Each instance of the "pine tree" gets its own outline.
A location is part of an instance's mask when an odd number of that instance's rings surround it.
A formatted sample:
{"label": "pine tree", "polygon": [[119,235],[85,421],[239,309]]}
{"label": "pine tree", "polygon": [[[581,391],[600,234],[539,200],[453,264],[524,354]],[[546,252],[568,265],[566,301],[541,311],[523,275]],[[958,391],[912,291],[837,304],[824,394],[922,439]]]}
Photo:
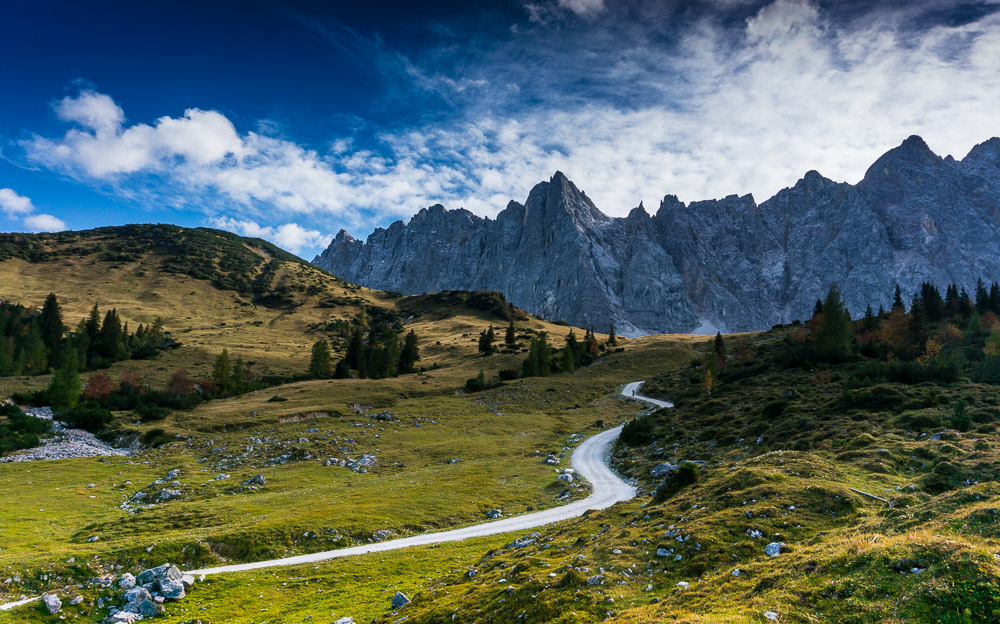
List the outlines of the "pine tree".
{"label": "pine tree", "polygon": [[71,409],[76,406],[82,391],[82,384],[79,378],[79,365],[75,351],[67,350],[59,365],[48,388],[47,393],[52,407],[59,409]]}
{"label": "pine tree", "polygon": [[821,299],[817,299],[816,304],[815,302],[814,309],[812,314],[812,318],[816,318],[823,313],[823,302]]}
{"label": "pine tree", "polygon": [[[851,318],[842,299],[838,286],[833,283],[823,304],[823,312],[821,320],[813,336],[817,355],[824,359],[837,361],[846,356],[850,345],[851,335]],[[898,309],[894,305],[894,310]]]}
{"label": "pine tree", "polygon": [[560,368],[563,372],[570,373],[574,371],[575,367],[575,360],[574,353],[570,348],[568,344],[567,347],[563,349],[563,354],[560,363]]}
{"label": "pine tree", "polygon": [[901,309],[905,311],[905,306],[903,302],[901,289],[898,282],[895,287],[893,303],[891,308],[892,310]]}
{"label": "pine tree", "polygon": [[727,359],[726,347],[723,339],[721,335],[721,331],[717,331],[713,346],[715,358],[719,366],[721,367],[725,366]]}
{"label": "pine tree", "polygon": [[330,377],[331,373],[331,360],[329,346],[325,339],[320,339],[312,346],[311,357],[308,372],[310,376],[315,379],[325,379]]}
{"label": "pine tree", "polygon": [[409,333],[405,337],[399,360],[399,369],[400,373],[410,373],[414,371],[416,362],[420,360],[417,336],[412,328]]}
{"label": "pine tree", "polygon": [[236,360],[233,362],[231,378],[231,382],[232,390],[237,393],[241,393],[245,391],[248,380],[248,370],[242,356],[237,356]]}
{"label": "pine tree", "polygon": [[98,338],[99,355],[105,359],[111,362],[118,360],[122,350],[123,340],[123,332],[121,322],[116,310],[117,309],[113,309],[107,312],[104,318]]}
{"label": "pine tree", "polygon": [[95,303],[86,321],[86,331],[90,339],[92,344],[96,342],[99,336],[101,328],[101,320],[99,308],[97,303]]}
{"label": "pine tree", "polygon": [[395,377],[398,373],[398,365],[400,353],[398,337],[394,330],[388,328],[382,332],[377,341],[375,349],[372,353],[368,368],[369,377],[376,378]]}
{"label": "pine tree", "polygon": [[356,325],[353,330],[351,336],[348,346],[345,358],[350,368],[358,371],[362,370],[364,355],[364,334],[362,326]]}
{"label": "pine tree", "polygon": [[975,293],[975,306],[980,315],[989,310],[990,304],[989,294],[981,277],[977,281]]}
{"label": "pine tree", "polygon": [[491,324],[488,329],[481,332],[478,344],[478,351],[485,356],[491,356],[494,352],[495,333]]}
{"label": "pine tree", "polygon": [[565,340],[565,350],[572,355],[574,367],[582,361],[581,355],[582,350],[576,339],[573,329],[570,330]]}
{"label": "pine tree", "polygon": [[547,335],[545,331],[539,333],[538,366],[538,374],[541,376],[546,377],[551,374],[551,350],[547,342]]}
{"label": "pine tree", "polygon": [[511,320],[506,330],[505,337],[505,344],[508,346],[512,346],[516,345],[516,339],[515,326],[513,320]]}
{"label": "pine tree", "polygon": [[608,346],[617,346],[617,338],[615,330],[615,326],[613,322],[610,326],[607,342]]}
{"label": "pine tree", "polygon": [[58,360],[61,341],[65,329],[63,323],[61,310],[55,294],[51,292],[45,301],[39,320],[41,336],[48,352],[48,360],[49,366],[55,366]]}
{"label": "pine tree", "polygon": [[227,393],[231,387],[231,364],[228,350],[224,349],[217,357],[214,364],[212,375],[212,380],[218,392],[222,394]]}
{"label": "pine tree", "polygon": [[1000,315],[1000,286],[996,281],[991,284],[989,295],[989,308],[995,314]]}
{"label": "pine tree", "polygon": [[10,339],[6,337],[2,331],[0,331],[0,377],[7,376],[11,374],[13,368],[14,350]]}

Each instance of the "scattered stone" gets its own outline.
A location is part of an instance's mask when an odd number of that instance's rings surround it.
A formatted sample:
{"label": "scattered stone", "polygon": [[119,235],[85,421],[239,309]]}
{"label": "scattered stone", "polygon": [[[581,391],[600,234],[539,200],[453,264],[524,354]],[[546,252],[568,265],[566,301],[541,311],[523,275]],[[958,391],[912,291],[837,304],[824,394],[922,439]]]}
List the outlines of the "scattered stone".
{"label": "scattered stone", "polygon": [[459,458],[453,458],[455,459],[448,460],[447,464],[451,465],[454,464],[460,463],[462,460]]}
{"label": "scattered stone", "polygon": [[178,479],[181,473],[179,469],[172,469],[165,475],[164,481],[173,481]]}
{"label": "scattered stone", "polygon": [[48,612],[52,615],[59,613],[62,607],[62,603],[57,595],[51,593],[43,595],[42,600]]}
{"label": "scattered stone", "polygon": [[768,544],[765,548],[765,553],[771,557],[775,557],[779,555],[787,545],[781,542],[773,542]]}
{"label": "scattered stone", "polygon": [[777,621],[778,617],[779,617],[777,612],[771,611],[765,611],[764,613],[764,617],[768,619],[770,621]]}
{"label": "scattered stone", "polygon": [[662,477],[672,473],[676,471],[678,467],[676,465],[668,463],[660,463],[655,466],[651,472],[652,477]]}
{"label": "scattered stone", "polygon": [[603,584],[603,578],[599,576],[592,576],[587,579],[587,585],[599,585]]}
{"label": "scattered stone", "polygon": [[70,602],[70,604],[74,606],[78,605],[83,602],[84,599],[82,595],[76,595]]}
{"label": "scattered stone", "polygon": [[685,581],[679,581],[676,586],[681,589],[686,589],[689,587],[689,583]]}
{"label": "scattered stone", "polygon": [[398,609],[404,606],[410,602],[410,599],[406,595],[401,592],[396,592],[391,601],[391,607],[394,609]]}
{"label": "scattered stone", "polygon": [[262,474],[258,474],[243,482],[242,485],[247,486],[264,486],[266,483],[266,479]]}
{"label": "scattered stone", "polygon": [[557,480],[560,481],[568,483],[572,483],[573,481],[573,476],[572,474],[564,473],[566,474],[562,474],[558,475]]}
{"label": "scattered stone", "polygon": [[174,489],[161,489],[158,495],[158,499],[162,501],[172,500],[178,498],[182,495],[181,491]]}
{"label": "scattered stone", "polygon": [[502,517],[502,512],[498,509],[490,509],[486,514],[487,519],[498,519]]}
{"label": "scattered stone", "polygon": [[732,573],[732,576],[736,577],[740,576],[741,572],[741,570],[737,568],[738,569],[734,569]]}
{"label": "scattered stone", "polygon": [[660,547],[661,548],[657,548],[656,555],[659,557],[667,557],[671,555],[670,551],[664,548]]}
{"label": "scattered stone", "polygon": [[346,617],[338,619],[333,623],[335,624],[355,624],[355,621],[353,617]]}
{"label": "scattered stone", "polygon": [[381,529],[373,533],[373,538],[377,541],[383,541],[391,537],[392,533],[389,529]]}
{"label": "scattered stone", "polygon": [[118,584],[121,589],[128,590],[134,588],[136,585],[136,578],[130,573],[125,573],[120,579]]}

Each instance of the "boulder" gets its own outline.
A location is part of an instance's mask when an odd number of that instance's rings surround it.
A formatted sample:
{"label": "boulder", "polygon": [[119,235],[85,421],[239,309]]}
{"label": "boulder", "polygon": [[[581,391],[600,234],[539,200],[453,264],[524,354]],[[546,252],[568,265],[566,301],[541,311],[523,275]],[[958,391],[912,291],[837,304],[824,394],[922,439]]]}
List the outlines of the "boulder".
{"label": "boulder", "polygon": [[670,556],[670,551],[662,547],[657,549],[656,554],[659,557],[666,557]]}
{"label": "boulder", "polygon": [[78,605],[82,603],[84,599],[82,595],[76,595],[70,602],[70,604],[74,606]]}
{"label": "boulder", "polygon": [[180,579],[184,586],[185,590],[189,590],[193,585],[195,583],[195,579],[193,575],[188,574],[184,574]]}
{"label": "boulder", "polygon": [[785,549],[787,545],[785,543],[777,542],[773,542],[768,544],[765,548],[765,553],[771,557],[775,557],[779,555]]}
{"label": "boulder", "polygon": [[410,599],[406,595],[401,592],[396,592],[391,601],[391,607],[394,609],[398,609],[404,606],[410,602]]}
{"label": "boulder", "polygon": [[498,509],[490,509],[486,514],[487,519],[498,519],[502,517],[502,512]]}
{"label": "boulder", "polygon": [[118,584],[121,589],[126,590],[133,589],[136,585],[136,578],[130,573],[125,573],[119,580]]}
{"label": "boulder", "polygon": [[164,598],[171,600],[179,600],[185,598],[185,589],[182,581],[176,579],[166,578],[160,578],[157,583],[160,592]]}
{"label": "boulder", "polygon": [[672,464],[664,462],[656,465],[651,472],[652,476],[657,478],[665,476],[677,470],[677,465]]}
{"label": "boulder", "polygon": [[54,615],[60,612],[62,605],[62,603],[56,594],[46,594],[41,598],[44,605],[50,614]]}
{"label": "boulder", "polygon": [[165,489],[161,489],[158,495],[158,499],[162,501],[170,500],[178,498],[182,495],[181,491],[174,489]]}
{"label": "boulder", "polygon": [[568,483],[573,483],[573,474],[565,473],[558,475],[557,480]]}
{"label": "boulder", "polygon": [[163,605],[151,600],[144,600],[139,607],[139,614],[144,618],[152,618],[164,612],[164,608]]}
{"label": "boulder", "polygon": [[335,621],[334,624],[355,624],[355,620],[351,617],[344,617]]}
{"label": "boulder", "polygon": [[244,481],[242,485],[247,486],[263,486],[267,483],[265,478],[262,474],[258,474],[245,481]]}
{"label": "boulder", "polygon": [[179,469],[172,469],[165,475],[164,481],[170,482],[175,480],[179,478],[180,474],[181,474]]}

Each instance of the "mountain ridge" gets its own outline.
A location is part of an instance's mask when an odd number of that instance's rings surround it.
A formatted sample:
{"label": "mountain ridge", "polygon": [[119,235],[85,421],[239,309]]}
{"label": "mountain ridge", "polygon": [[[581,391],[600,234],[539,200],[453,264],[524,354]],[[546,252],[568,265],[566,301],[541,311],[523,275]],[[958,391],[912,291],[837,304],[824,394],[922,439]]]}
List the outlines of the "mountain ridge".
{"label": "mountain ridge", "polygon": [[853,314],[862,314],[867,304],[888,305],[897,281],[909,295],[924,281],[972,287],[978,278],[1000,278],[1000,138],[979,143],[961,160],[937,155],[916,134],[876,159],[857,184],[833,181],[812,169],[794,184],[759,203],[749,194],[685,203],[668,193],[652,215],[641,204],[625,217],[608,217],[561,171],[532,188],[524,205],[512,200],[494,219],[478,217],[464,209],[449,210],[438,204],[358,240],[342,230],[314,263],[353,283],[410,294],[454,289],[499,290],[519,307],[546,317],[601,329],[613,322],[622,333],[756,330],[807,316],[817,298],[837,281]]}

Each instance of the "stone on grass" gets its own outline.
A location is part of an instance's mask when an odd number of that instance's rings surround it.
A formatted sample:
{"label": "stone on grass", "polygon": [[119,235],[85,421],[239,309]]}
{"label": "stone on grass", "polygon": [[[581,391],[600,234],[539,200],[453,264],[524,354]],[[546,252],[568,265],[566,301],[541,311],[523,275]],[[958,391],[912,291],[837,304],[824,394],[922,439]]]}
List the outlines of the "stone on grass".
{"label": "stone on grass", "polygon": [[782,549],[786,547],[786,544],[781,542],[773,542],[768,544],[765,548],[765,553],[771,557],[775,557],[782,553]]}
{"label": "stone on grass", "polygon": [[171,600],[179,600],[185,598],[185,591],[183,583],[179,580],[168,578],[162,578],[156,583],[159,587],[159,591],[164,598]]}
{"label": "stone on grass", "polygon": [[502,517],[502,512],[498,509],[492,509],[487,512],[486,517],[489,519],[497,519]]}
{"label": "stone on grass", "polygon": [[267,483],[265,478],[262,474],[258,474],[243,482],[243,485],[248,486],[263,486]]}
{"label": "stone on grass", "polygon": [[777,621],[778,617],[779,617],[777,612],[771,611],[765,611],[764,613],[764,617],[770,621]]}
{"label": "stone on grass", "polygon": [[344,617],[335,621],[334,624],[355,624],[355,620],[351,617]]}
{"label": "stone on grass", "polygon": [[57,613],[61,610],[62,604],[61,600],[54,594],[46,594],[41,598],[44,604],[49,613],[53,615]]}
{"label": "stone on grass", "polygon": [[401,592],[397,591],[393,597],[391,601],[391,607],[394,609],[398,609],[404,606],[410,602],[410,599],[406,595]]}
{"label": "stone on grass", "polygon": [[136,585],[136,578],[130,573],[125,573],[119,580],[118,584],[121,589],[128,590],[134,588]]}
{"label": "stone on grass", "polygon": [[77,605],[83,602],[84,599],[82,595],[76,595],[70,602],[71,605]]}
{"label": "stone on grass", "polygon": [[182,493],[178,490],[174,489],[161,489],[158,495],[159,500],[163,501],[175,499],[180,497]]}

